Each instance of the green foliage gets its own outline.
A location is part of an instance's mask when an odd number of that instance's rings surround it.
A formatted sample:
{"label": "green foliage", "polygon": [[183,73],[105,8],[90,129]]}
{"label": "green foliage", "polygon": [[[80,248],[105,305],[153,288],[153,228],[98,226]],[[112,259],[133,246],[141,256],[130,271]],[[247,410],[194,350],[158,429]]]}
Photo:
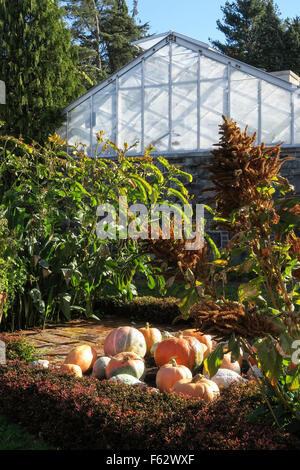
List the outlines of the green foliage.
{"label": "green foliage", "polygon": [[28,433],[25,429],[18,425],[14,423],[10,420],[4,416],[0,416],[0,451],[6,450],[4,451],[29,450],[56,450],[52,446],[48,445],[38,438]]}
{"label": "green foliage", "polygon": [[85,90],[80,83],[80,77],[76,70],[76,51],[71,43],[71,36],[62,19],[62,12],[56,0],[26,0],[22,1],[14,0],[8,1],[0,0],[0,78],[6,82],[6,105],[1,105],[1,113],[0,120],[6,121],[1,130],[1,134],[22,135],[25,140],[34,139],[40,143],[61,124],[61,109],[78,96]]}
{"label": "green foliage", "polygon": [[225,6],[221,7],[223,14],[223,21],[217,20],[217,28],[225,35],[226,42],[224,43],[218,40],[212,42],[213,46],[225,54],[254,66],[270,71],[291,70],[299,74],[300,70],[299,54],[300,38],[299,17],[283,20],[277,7],[272,0],[236,0],[232,2],[225,1]]}
{"label": "green foliage", "polygon": [[[137,273],[153,288],[159,286],[160,292],[165,290],[164,279],[159,272],[153,273],[150,257],[141,250],[138,241],[132,238],[122,239],[117,230],[115,239],[97,237],[97,209],[100,204],[109,203],[119,212],[119,196],[127,197],[128,205],[142,201],[149,207],[154,197],[157,202],[166,201],[171,179],[178,170],[171,165],[163,174],[156,167],[147,149],[143,158],[131,158],[126,156],[126,149],[120,150],[111,142],[104,143],[104,148],[111,144],[117,153],[116,161],[103,158],[88,158],[74,147],[72,157],[64,151],[65,143],[55,133],[45,147],[30,146],[14,138],[2,138],[0,145],[0,208],[7,225],[7,242],[3,249],[2,258],[9,261],[7,272],[12,292],[7,310],[3,316],[1,327],[7,329],[23,328],[52,321],[70,320],[72,316],[84,315],[90,318],[99,318],[94,312],[94,301],[113,287],[119,296],[131,299],[137,295],[134,279]],[[98,146],[103,144],[101,132],[98,137]],[[120,221],[116,220],[117,228]]]}
{"label": "green foliage", "polygon": [[137,56],[138,52],[136,48],[130,45],[130,42],[134,41],[144,36],[148,28],[148,24],[142,25],[137,25],[133,17],[129,15],[128,9],[125,1],[107,0],[62,0],[61,3],[65,6],[66,17],[70,23],[72,36],[74,43],[78,49],[80,69],[82,73],[84,83],[87,88],[96,84],[132,60]]}
{"label": "green foliage", "polygon": [[15,338],[7,343],[6,348],[6,360],[18,360],[23,361],[28,364],[40,358],[40,356],[34,345],[29,342],[26,338],[23,337],[19,338]]}

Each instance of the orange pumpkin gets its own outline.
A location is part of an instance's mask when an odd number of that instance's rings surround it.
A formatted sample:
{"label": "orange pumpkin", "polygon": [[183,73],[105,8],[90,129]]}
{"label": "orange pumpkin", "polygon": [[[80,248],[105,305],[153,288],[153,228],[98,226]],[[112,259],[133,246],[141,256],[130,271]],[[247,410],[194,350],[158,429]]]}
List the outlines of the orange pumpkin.
{"label": "orange pumpkin", "polygon": [[79,345],[72,350],[67,356],[63,364],[73,364],[77,365],[82,369],[82,373],[86,373],[92,368],[94,364],[97,359],[97,354],[96,350],[92,347],[88,345]]}
{"label": "orange pumpkin", "polygon": [[164,392],[168,393],[172,391],[174,385],[178,380],[183,379],[192,379],[192,374],[189,368],[183,365],[178,365],[174,359],[171,359],[169,363],[164,365],[160,367],[156,375],[156,385],[158,389]]}
{"label": "orange pumpkin", "polygon": [[134,352],[141,357],[145,356],[147,349],[146,342],[143,334],[136,328],[127,326],[122,326],[124,327],[119,327],[111,331],[104,341],[103,348],[104,346],[104,354],[107,356],[114,356],[121,352]]}
{"label": "orange pumpkin", "polygon": [[147,322],[145,327],[140,328],[139,330],[143,335],[145,339],[147,348],[146,353],[146,355],[150,355],[150,352],[153,345],[161,341],[162,339],[162,335],[159,329],[155,328],[150,328],[150,326],[148,322]]}
{"label": "orange pumpkin", "polygon": [[81,367],[75,364],[62,364],[60,368],[60,371],[67,374],[74,375],[77,377],[82,377],[82,372]]}
{"label": "orange pumpkin", "polygon": [[144,376],[145,370],[145,364],[143,359],[139,356],[133,352],[122,352],[113,357],[112,357],[106,367],[105,372],[107,379],[120,374],[124,374],[131,375],[139,379]]}
{"label": "orange pumpkin", "polygon": [[200,374],[197,374],[194,378],[190,379],[182,379],[175,383],[173,388],[173,392],[180,394],[182,394],[187,397],[200,399],[206,402],[212,402],[218,397],[220,393],[218,385],[214,382],[204,377]]}
{"label": "orange pumpkin", "polygon": [[196,338],[192,337],[185,337],[181,336],[177,337],[168,338],[160,342],[155,349],[154,354],[154,359],[157,366],[160,367],[168,363],[173,357],[179,365],[184,365],[191,370],[197,367],[202,363],[203,359],[203,348],[200,342]]}
{"label": "orange pumpkin", "polygon": [[205,357],[211,353],[213,349],[213,345],[212,338],[210,335],[206,335],[196,329],[186,329],[181,332],[181,333],[184,337],[186,336],[190,336],[195,337],[199,341],[204,344],[205,344],[207,348],[207,352],[205,356]]}

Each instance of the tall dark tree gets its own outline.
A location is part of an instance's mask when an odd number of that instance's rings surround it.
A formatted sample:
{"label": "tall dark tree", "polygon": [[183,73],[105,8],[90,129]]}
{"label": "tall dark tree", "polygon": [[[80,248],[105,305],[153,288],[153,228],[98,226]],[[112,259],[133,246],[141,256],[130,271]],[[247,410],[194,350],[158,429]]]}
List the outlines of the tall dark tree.
{"label": "tall dark tree", "polygon": [[125,0],[106,0],[107,8],[103,16],[103,39],[105,43],[107,55],[106,57],[109,67],[110,74],[114,72],[135,58],[138,54],[137,49],[129,43],[142,37],[146,32],[148,28],[148,24],[142,25],[137,25],[132,16],[129,15],[128,8]]}
{"label": "tall dark tree", "polygon": [[82,71],[87,74],[93,84],[95,84],[127,63],[137,55],[137,49],[130,45],[130,42],[143,37],[148,29],[148,25],[137,25],[135,22],[135,15],[130,16],[127,5],[125,0],[60,0],[65,7],[66,15],[71,26],[72,37],[79,50],[80,62]]}
{"label": "tall dark tree", "polygon": [[6,105],[1,106],[1,120],[6,123],[1,129],[1,133],[8,133],[17,136],[21,135],[26,139],[33,139],[40,142],[47,138],[48,134],[54,131],[61,122],[61,109],[73,99],[77,97],[84,91],[81,84],[79,75],[74,65],[76,61],[75,51],[71,43],[71,36],[63,21],[62,14],[56,0],[0,0],[0,78],[6,82]]}
{"label": "tall dark tree", "polygon": [[292,70],[300,76],[300,17],[296,16],[293,20],[288,19],[286,20],[287,28],[285,34],[285,52],[283,60],[283,70]]}
{"label": "tall dark tree", "polygon": [[221,8],[224,16],[223,23],[218,19],[217,26],[220,31],[224,33],[226,40],[225,44],[219,41],[211,41],[214,47],[227,55],[255,66],[271,71],[278,70],[282,68],[285,51],[285,22],[281,20],[279,10],[272,0],[236,0],[233,2],[226,1],[225,6]]}

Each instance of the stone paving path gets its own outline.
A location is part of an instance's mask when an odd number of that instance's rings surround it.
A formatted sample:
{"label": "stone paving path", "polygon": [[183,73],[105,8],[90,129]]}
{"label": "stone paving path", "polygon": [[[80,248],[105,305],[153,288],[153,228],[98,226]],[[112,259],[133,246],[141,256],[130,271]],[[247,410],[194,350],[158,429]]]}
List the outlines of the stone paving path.
{"label": "stone paving path", "polygon": [[[20,332],[11,333],[12,336],[21,335],[34,345],[40,353],[41,359],[47,359],[52,365],[57,365],[62,363],[69,352],[76,346],[82,344],[87,344],[93,346],[96,350],[99,356],[104,354],[103,343],[106,336],[115,328],[122,326],[132,326],[136,328],[144,327],[146,322],[131,322],[127,319],[118,318],[104,319],[100,321],[80,319],[81,320],[73,320],[67,323],[54,325],[47,325],[45,329],[34,328],[29,330],[23,330]],[[179,330],[179,327],[168,327],[165,325],[151,324],[151,326],[160,328],[162,330],[172,331]]]}

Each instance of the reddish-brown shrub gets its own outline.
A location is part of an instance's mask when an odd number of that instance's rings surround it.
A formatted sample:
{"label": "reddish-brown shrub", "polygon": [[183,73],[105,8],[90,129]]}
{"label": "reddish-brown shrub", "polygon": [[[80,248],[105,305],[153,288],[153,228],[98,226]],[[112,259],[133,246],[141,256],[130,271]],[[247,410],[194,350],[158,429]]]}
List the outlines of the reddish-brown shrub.
{"label": "reddish-brown shrub", "polygon": [[80,379],[67,375],[62,375],[53,370],[41,370],[30,367],[21,362],[16,361],[0,367],[0,410],[49,442],[62,449],[171,450],[194,450],[241,449],[300,449],[300,441],[294,436],[280,433],[277,429],[265,423],[248,424],[246,420],[247,415],[255,409],[262,400],[255,384],[234,387],[224,392],[221,397],[211,404],[185,399],[179,396],[153,393],[148,389],[101,381],[86,376]]}

